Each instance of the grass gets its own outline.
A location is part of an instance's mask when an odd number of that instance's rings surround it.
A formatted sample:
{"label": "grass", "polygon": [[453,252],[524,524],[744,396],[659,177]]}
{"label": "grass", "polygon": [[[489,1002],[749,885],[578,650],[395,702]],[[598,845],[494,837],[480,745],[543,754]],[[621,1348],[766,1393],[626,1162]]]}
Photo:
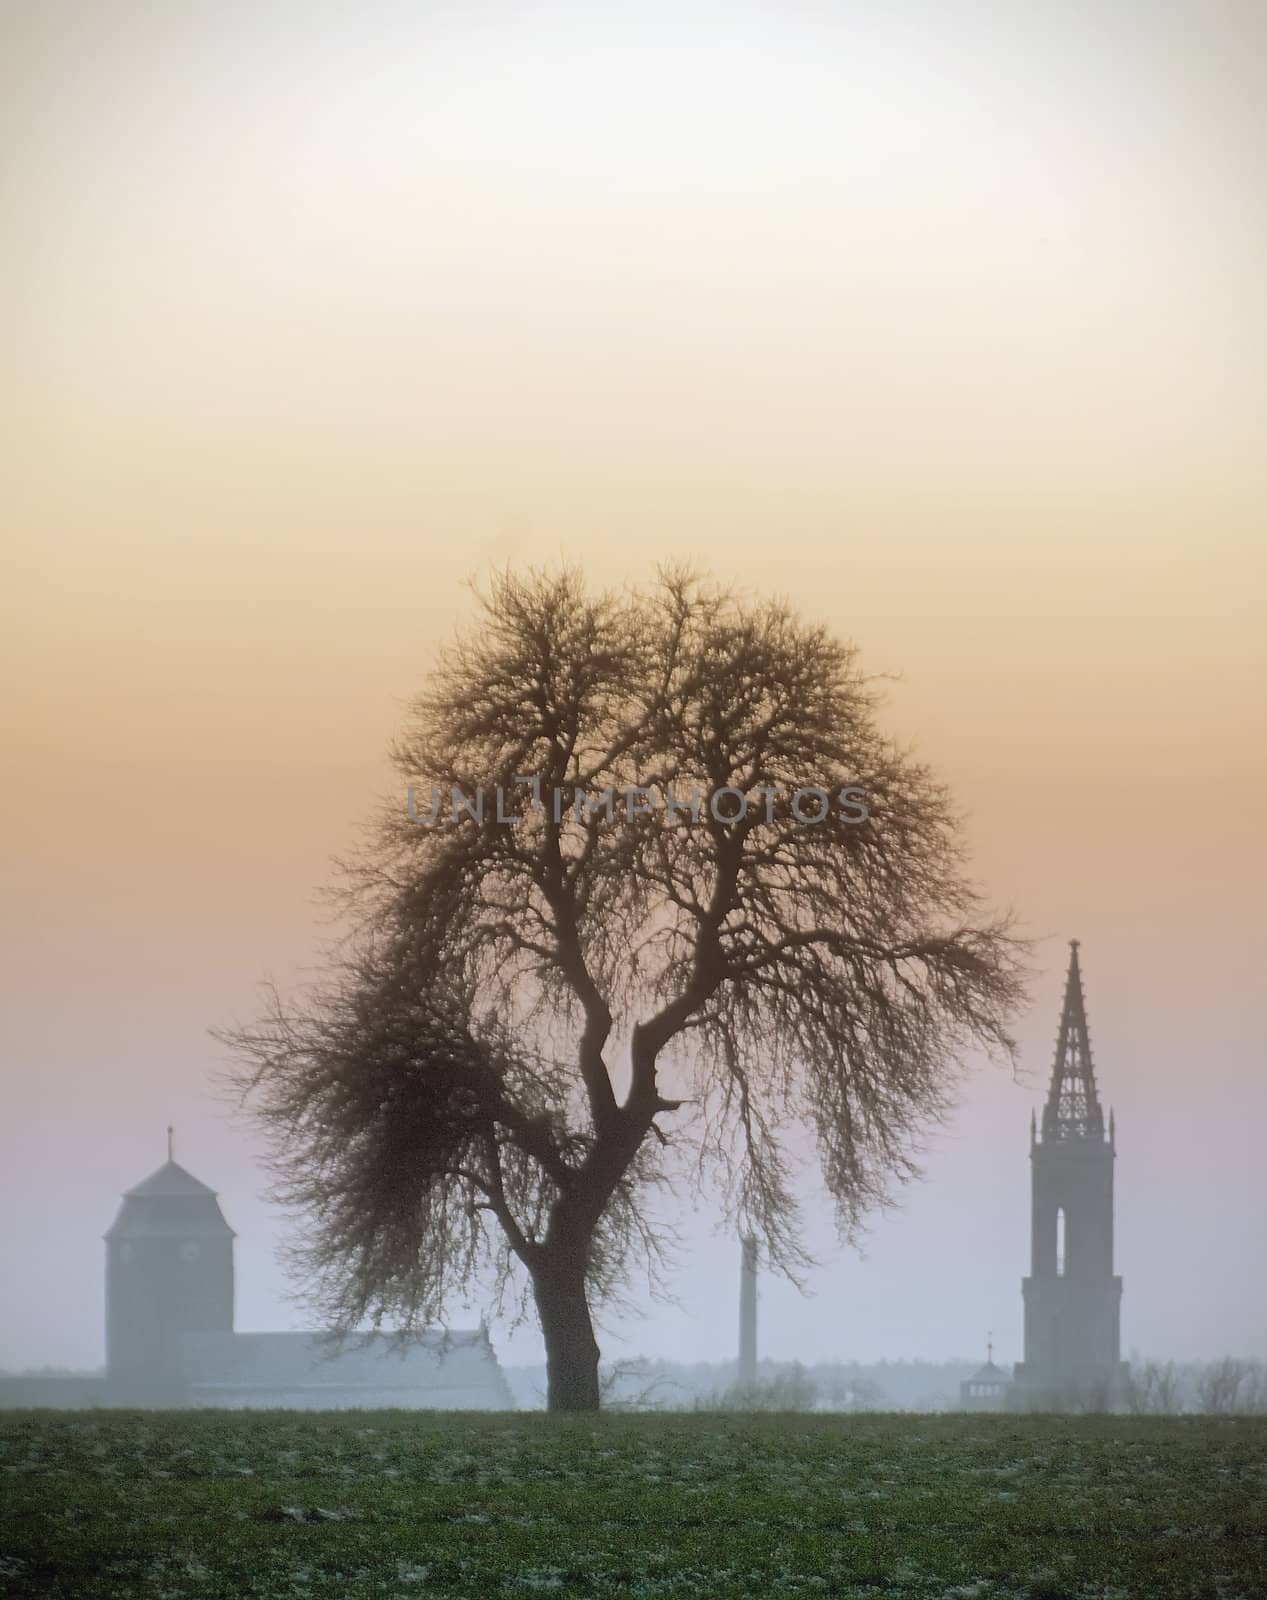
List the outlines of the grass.
{"label": "grass", "polygon": [[597,1418],[385,1412],[295,1413],[136,1413],[0,1412],[0,1594],[23,1596],[243,1596],[580,1597],[953,1596],[968,1600],[1267,1595],[1267,1420],[1126,1417],[605,1415]]}

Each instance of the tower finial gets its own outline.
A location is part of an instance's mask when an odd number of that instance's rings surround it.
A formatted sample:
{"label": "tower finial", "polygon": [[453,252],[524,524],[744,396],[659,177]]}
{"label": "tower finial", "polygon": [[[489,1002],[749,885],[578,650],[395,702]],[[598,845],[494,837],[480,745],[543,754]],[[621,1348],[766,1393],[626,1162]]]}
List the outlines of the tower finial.
{"label": "tower finial", "polygon": [[169,1162],[174,1161],[174,1127],[170,1123],[167,1127],[167,1157]]}
{"label": "tower finial", "polygon": [[992,1330],[987,1332],[987,1365],[992,1364],[993,1356]]}

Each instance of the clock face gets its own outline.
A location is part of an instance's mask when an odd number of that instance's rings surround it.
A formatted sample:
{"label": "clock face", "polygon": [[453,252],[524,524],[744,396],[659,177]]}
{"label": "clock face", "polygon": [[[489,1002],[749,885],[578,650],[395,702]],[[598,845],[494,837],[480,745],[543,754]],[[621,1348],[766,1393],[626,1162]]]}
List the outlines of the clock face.
{"label": "clock face", "polygon": [[199,1255],[199,1245],[197,1241],[189,1240],[181,1242],[179,1254],[182,1261],[191,1262],[197,1259]]}

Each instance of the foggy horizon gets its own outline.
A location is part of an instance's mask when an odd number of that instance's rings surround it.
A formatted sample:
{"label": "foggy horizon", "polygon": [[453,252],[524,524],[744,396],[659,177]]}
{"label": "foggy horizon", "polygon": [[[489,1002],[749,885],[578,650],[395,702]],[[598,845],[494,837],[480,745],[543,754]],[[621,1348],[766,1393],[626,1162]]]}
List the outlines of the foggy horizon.
{"label": "foggy horizon", "polygon": [[[565,6],[304,8],[110,6],[12,7],[0,56],[10,232],[4,299],[16,351],[3,408],[10,444],[0,643],[5,669],[3,1120],[0,1369],[103,1363],[104,1234],[125,1191],[162,1164],[170,1122],[179,1163],[215,1190],[235,1232],[238,1329],[305,1328],[274,1255],[285,1225],[265,1200],[258,1135],[230,1121],[211,1081],[226,1056],[207,1031],[255,1016],[266,976],[291,992],[321,959],[320,892],[381,796],[397,794],[386,747],[490,567],[579,563],[596,586],[647,582],[658,563],[681,558],[753,595],[776,594],[859,647],[865,670],[889,675],[882,725],[932,765],[963,809],[973,878],[1037,943],[1032,1001],[1017,1023],[1023,1079],[979,1065],[895,1210],[872,1217],[862,1254],[835,1242],[827,1197],[806,1186],[811,1298],[761,1272],[759,1354],[783,1360],[975,1359],[1019,1360],[1030,1229],[1029,1124],[1046,1095],[1070,938],[1079,939],[1100,1099],[1116,1112],[1116,1269],[1123,1277],[1121,1353],[1168,1358],[1267,1357],[1262,1017],[1267,546],[1261,466],[1267,446],[1263,61],[1267,14],[1251,5],[918,5],[658,8],[618,17]],[[735,1358],[739,1241],[683,1199],[677,1306],[624,1322],[600,1311],[603,1357]],[[532,1320],[490,1329],[503,1364],[541,1359]]]}

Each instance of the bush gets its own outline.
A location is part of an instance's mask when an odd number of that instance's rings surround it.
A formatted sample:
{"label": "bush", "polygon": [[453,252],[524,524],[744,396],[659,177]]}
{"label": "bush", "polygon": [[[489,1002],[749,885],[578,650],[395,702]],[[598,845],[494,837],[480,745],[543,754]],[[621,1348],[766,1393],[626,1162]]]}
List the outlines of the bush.
{"label": "bush", "polygon": [[719,1394],[705,1396],[696,1402],[696,1410],[748,1412],[773,1412],[812,1411],[817,1407],[818,1387],[798,1361],[785,1371],[761,1378],[750,1384],[736,1384]]}

